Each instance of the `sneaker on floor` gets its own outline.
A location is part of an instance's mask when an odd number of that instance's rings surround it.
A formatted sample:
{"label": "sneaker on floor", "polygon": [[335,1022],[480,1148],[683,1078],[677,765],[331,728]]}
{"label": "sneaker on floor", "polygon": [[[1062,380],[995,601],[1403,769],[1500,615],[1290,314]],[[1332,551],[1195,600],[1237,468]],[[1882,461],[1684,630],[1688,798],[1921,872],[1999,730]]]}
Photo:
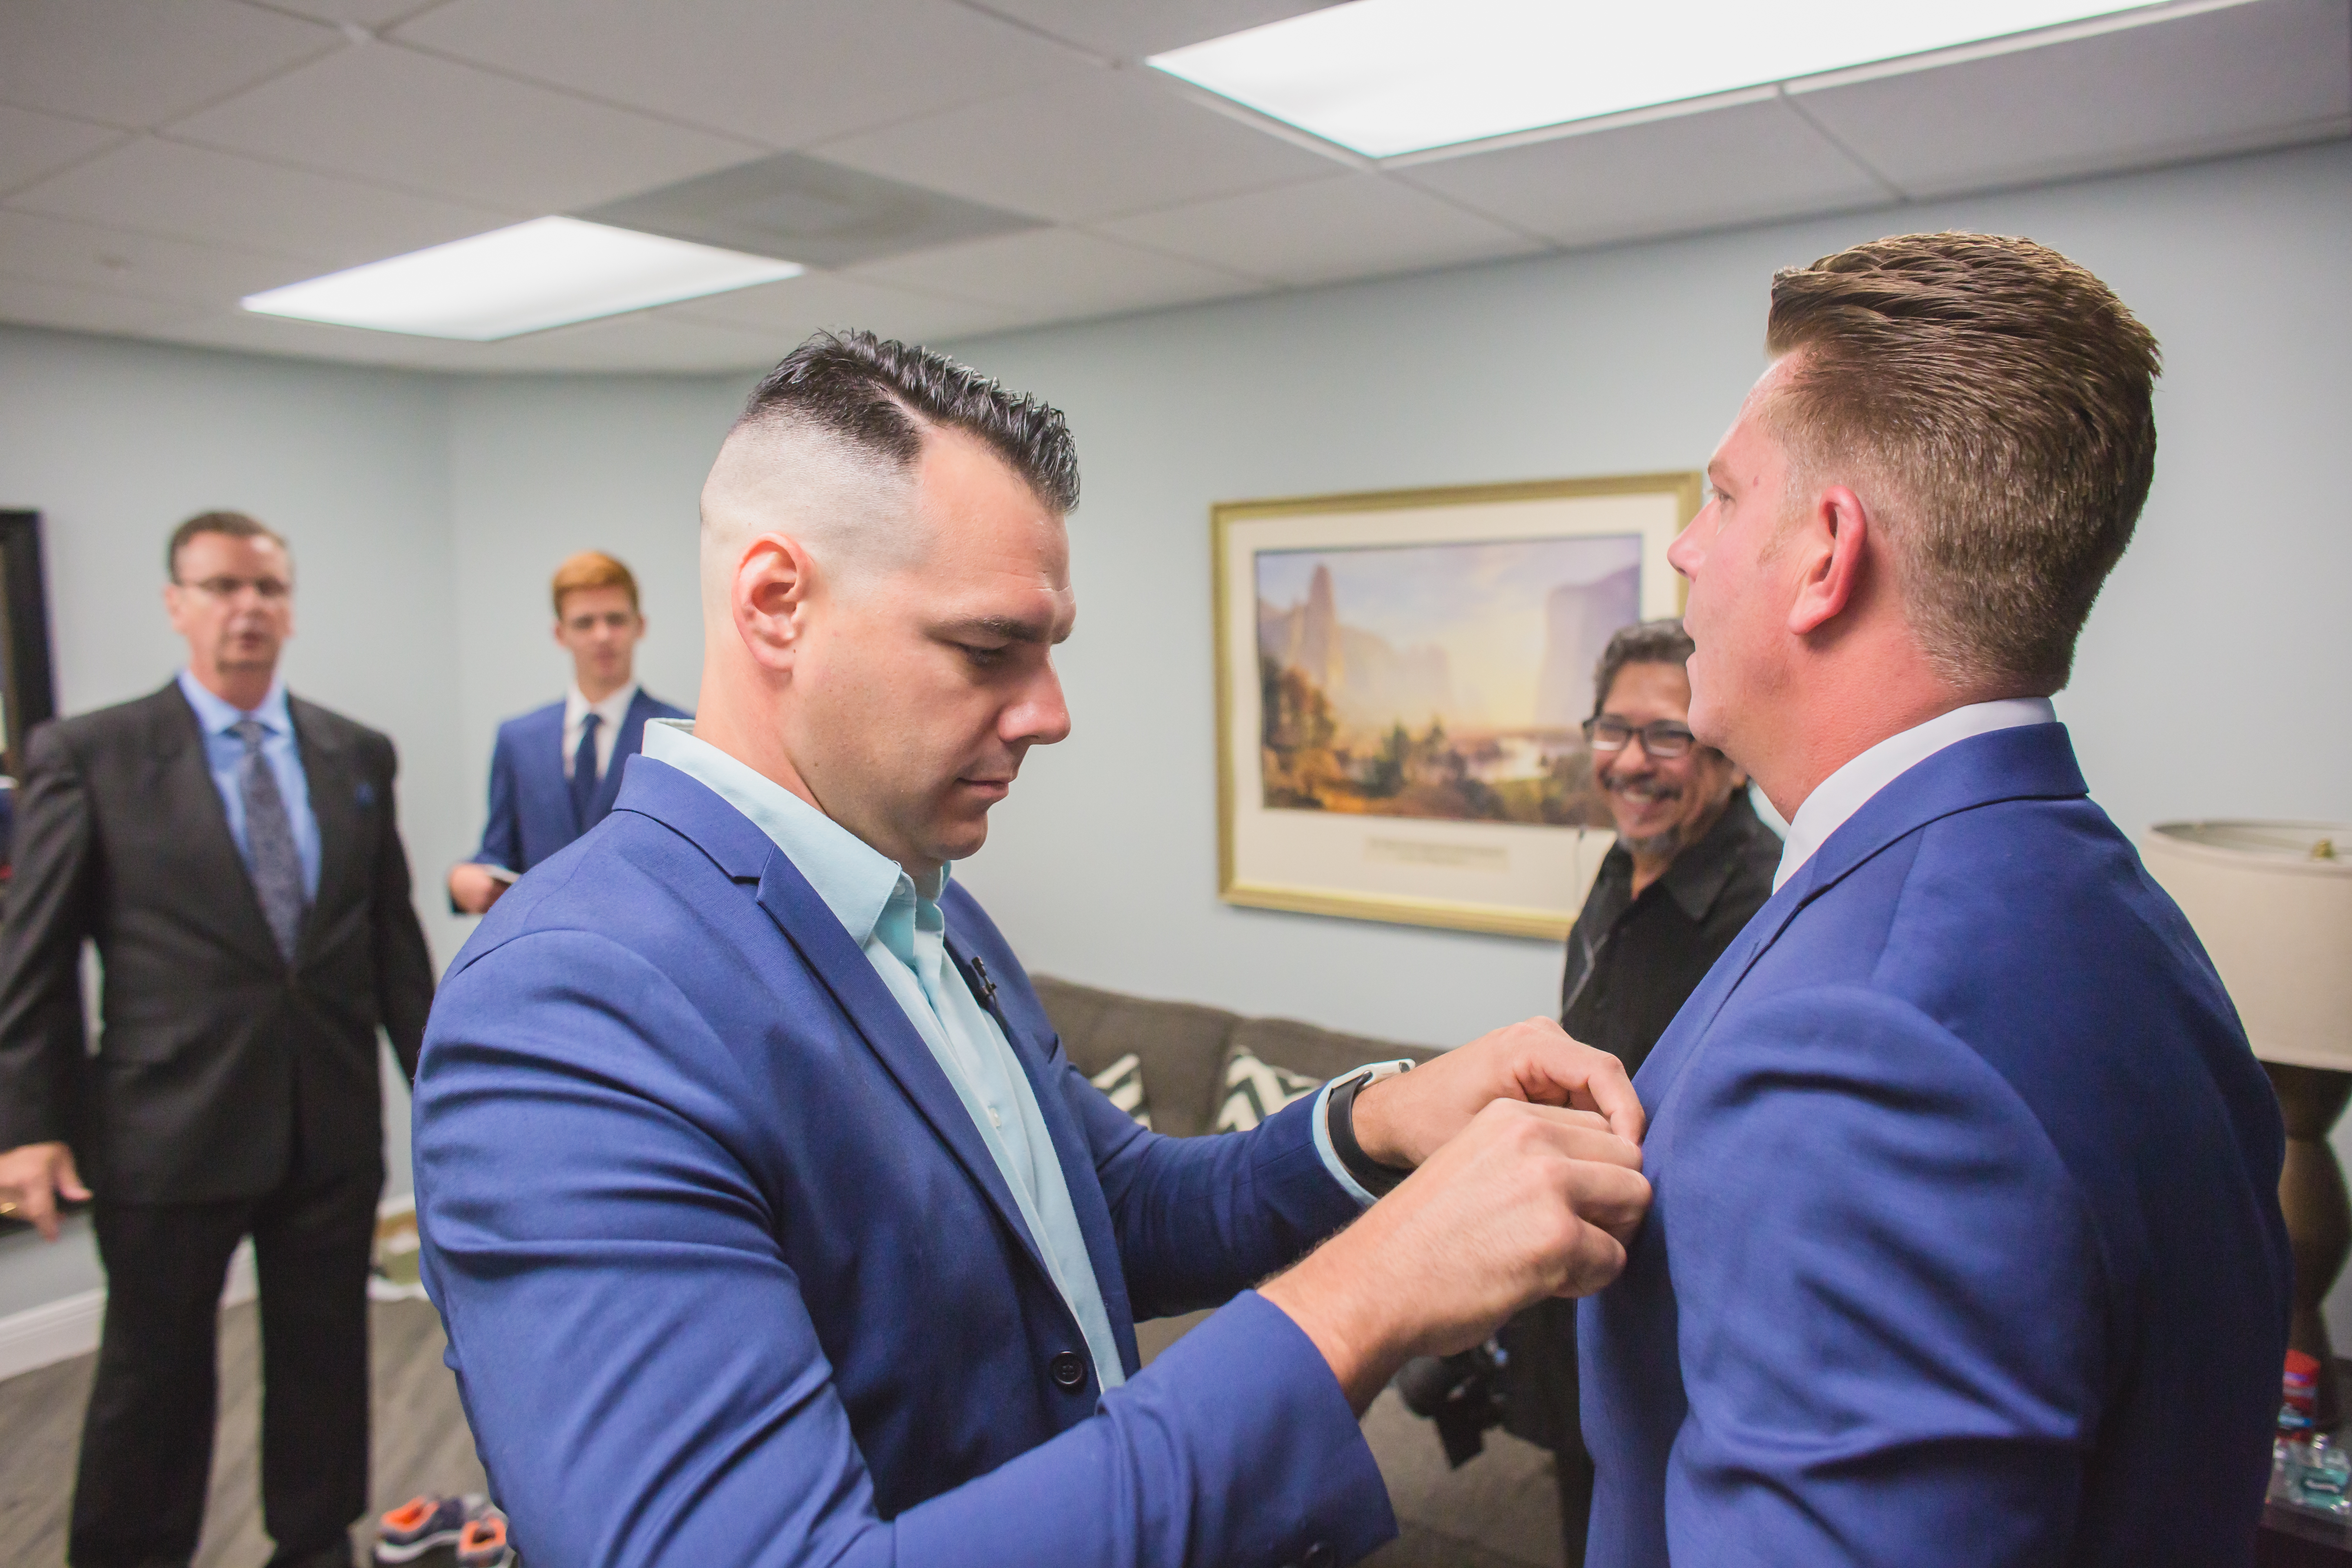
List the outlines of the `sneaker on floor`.
{"label": "sneaker on floor", "polygon": [[460,1568],[509,1568],[517,1560],[507,1540],[507,1521],[504,1514],[495,1508],[488,1508],[466,1523],[457,1543],[457,1561]]}
{"label": "sneaker on floor", "polygon": [[488,1500],[478,1493],[460,1496],[422,1495],[380,1517],[378,1540],[373,1551],[375,1563],[382,1564],[407,1563],[437,1548],[459,1542],[467,1522],[485,1509]]}

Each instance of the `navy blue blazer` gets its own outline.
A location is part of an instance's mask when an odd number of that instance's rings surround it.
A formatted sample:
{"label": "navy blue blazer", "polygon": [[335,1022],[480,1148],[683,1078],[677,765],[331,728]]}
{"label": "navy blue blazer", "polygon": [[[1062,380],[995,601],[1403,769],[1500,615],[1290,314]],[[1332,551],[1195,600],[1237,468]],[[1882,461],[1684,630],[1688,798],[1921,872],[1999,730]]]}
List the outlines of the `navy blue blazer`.
{"label": "navy blue blazer", "polygon": [[[846,931],[765,834],[688,774],[638,756],[610,817],[501,899],[449,968],[427,1029],[413,1119],[425,1268],[482,1459],[524,1556],[572,1568],[795,1564],[1249,1564],[1355,1559],[1394,1533],[1382,1481],[1336,1379],[1292,1321],[1248,1289],[1358,1212],[1315,1152],[1309,1100],[1243,1134],[1179,1141],[1142,1131],[1068,1062],[1018,961],[969,893],[945,900],[949,949],[969,984],[978,957],[997,987],[991,1005],[1030,1079],[1073,1201],[1130,1381],[1106,1394],[1008,1189],[948,1079]],[[1232,1300],[1139,1375],[1133,1321]]]}
{"label": "navy blue blazer", "polygon": [[640,688],[629,705],[585,822],[576,821],[563,764],[562,731],[565,703],[560,700],[504,722],[499,729],[491,764],[488,817],[475,863],[500,866],[520,874],[546,859],[605,817],[617,799],[626,758],[641,752],[646,723],[652,718],[688,719],[692,715],[654,698]]}
{"label": "navy blue blazer", "polygon": [[2275,1192],[2284,1152],[2280,1112],[2224,992],[2189,925],[2086,791],[2063,726],[2046,723],[1967,739],[1917,764],[1865,804],[1768,903],[1694,994],[1634,1081],[1652,1120],[1643,1152],[1654,1204],[1621,1279],[1580,1311],[1584,1430],[1599,1472],[1588,1559],[1597,1568],[1707,1564],[2063,1564],[2212,1568],[2252,1562],[2284,1349],[2292,1267]]}

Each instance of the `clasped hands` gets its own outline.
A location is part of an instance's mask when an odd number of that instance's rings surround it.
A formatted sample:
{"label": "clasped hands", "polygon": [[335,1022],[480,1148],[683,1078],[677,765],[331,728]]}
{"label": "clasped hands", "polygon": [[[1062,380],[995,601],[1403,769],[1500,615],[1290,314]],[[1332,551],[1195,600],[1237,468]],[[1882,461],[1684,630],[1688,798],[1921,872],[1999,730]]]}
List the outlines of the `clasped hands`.
{"label": "clasped hands", "polygon": [[1575,1042],[1552,1020],[1538,1018],[1499,1029],[1429,1062],[1362,1089],[1353,1102],[1355,1139],[1369,1157],[1414,1173],[1360,1217],[1293,1268],[1259,1287],[1315,1342],[1360,1413],[1407,1358],[1452,1352],[1479,1342],[1514,1312],[1547,1296],[1584,1296],[1615,1279],[1651,1200],[1639,1151],[1645,1116],[1622,1064],[1612,1055]]}

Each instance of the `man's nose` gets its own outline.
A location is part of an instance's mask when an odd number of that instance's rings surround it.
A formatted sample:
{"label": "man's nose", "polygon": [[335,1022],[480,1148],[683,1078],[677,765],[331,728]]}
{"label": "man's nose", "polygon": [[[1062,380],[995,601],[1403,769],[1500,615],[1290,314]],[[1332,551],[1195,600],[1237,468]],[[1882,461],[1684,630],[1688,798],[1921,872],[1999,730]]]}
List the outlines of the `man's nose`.
{"label": "man's nose", "polygon": [[1052,744],[1067,738],[1073,724],[1056,672],[1048,666],[1017,701],[1005,710],[1001,724],[1002,737],[1009,742]]}

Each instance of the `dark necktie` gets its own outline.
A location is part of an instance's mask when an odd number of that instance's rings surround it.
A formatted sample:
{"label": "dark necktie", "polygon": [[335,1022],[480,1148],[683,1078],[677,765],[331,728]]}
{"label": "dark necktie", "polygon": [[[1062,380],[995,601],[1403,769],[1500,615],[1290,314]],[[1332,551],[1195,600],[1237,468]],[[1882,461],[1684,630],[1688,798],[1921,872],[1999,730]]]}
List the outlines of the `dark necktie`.
{"label": "dark necktie", "polygon": [[239,787],[244,810],[249,873],[281,957],[291,963],[308,904],[301,860],[276,777],[261,749],[266,731],[261,721],[247,717],[233,726],[247,749],[239,765]]}
{"label": "dark necktie", "polygon": [[600,715],[591,710],[585,716],[580,741],[574,755],[570,785],[576,826],[583,834],[591,825],[590,815],[597,785],[596,734],[601,721]]}

